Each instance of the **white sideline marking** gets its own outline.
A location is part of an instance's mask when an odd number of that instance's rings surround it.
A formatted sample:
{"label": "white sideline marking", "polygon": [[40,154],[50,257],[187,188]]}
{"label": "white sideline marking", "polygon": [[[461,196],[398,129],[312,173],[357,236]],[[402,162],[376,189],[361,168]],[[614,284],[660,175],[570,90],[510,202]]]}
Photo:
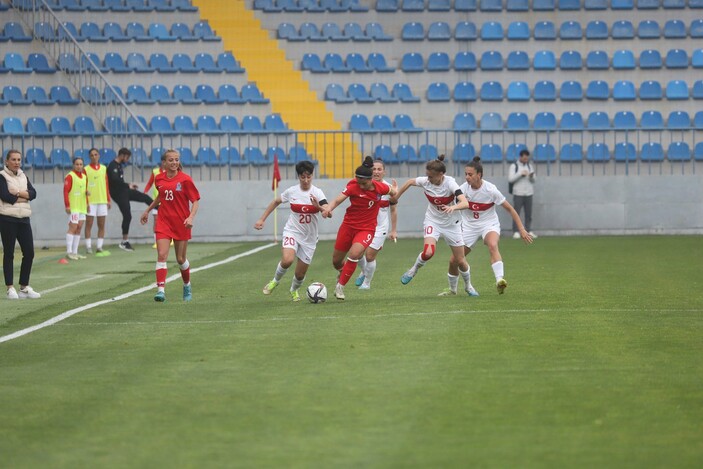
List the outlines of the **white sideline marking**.
{"label": "white sideline marking", "polygon": [[[116,297],[92,303],[69,310],[41,323],[15,332],[4,336],[0,337],[0,343],[6,342],[21,337],[30,333],[58,323],[78,313],[109,303],[119,301],[144,292],[154,288],[153,284],[151,284],[117,296]],[[277,243],[271,243],[240,254],[232,256],[226,259],[190,270],[193,273],[222,265],[258,252],[273,246],[277,246]],[[166,283],[180,278],[180,272],[167,278]]]}
{"label": "white sideline marking", "polygon": [[97,275],[81,280],[62,285],[56,287],[41,291],[40,294],[45,295],[43,294],[49,293],[80,284],[89,281],[99,279],[104,277],[104,275]]}

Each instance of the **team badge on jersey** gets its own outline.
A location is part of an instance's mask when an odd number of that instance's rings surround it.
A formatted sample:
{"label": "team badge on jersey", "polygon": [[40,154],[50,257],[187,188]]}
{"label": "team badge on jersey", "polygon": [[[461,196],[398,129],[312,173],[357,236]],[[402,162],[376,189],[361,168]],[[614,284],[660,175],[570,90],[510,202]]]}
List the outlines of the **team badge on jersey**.
{"label": "team badge on jersey", "polygon": [[182,189],[181,184],[179,181],[176,186],[175,191],[181,191]]}

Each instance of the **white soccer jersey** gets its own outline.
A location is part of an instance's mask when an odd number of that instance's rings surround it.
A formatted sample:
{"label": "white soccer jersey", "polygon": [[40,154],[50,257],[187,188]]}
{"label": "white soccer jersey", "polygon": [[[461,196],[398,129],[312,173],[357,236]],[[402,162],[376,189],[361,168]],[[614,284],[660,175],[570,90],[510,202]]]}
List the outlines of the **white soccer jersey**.
{"label": "white soccer jersey", "polygon": [[499,224],[498,216],[495,207],[504,203],[506,199],[493,183],[483,180],[480,189],[474,190],[466,181],[460,188],[466,197],[469,203],[469,208],[465,210],[460,210],[462,218],[462,225],[474,229],[493,224]]}
{"label": "white soccer jersey", "polygon": [[[377,223],[376,232],[387,232],[390,228],[390,202],[389,204],[390,194],[385,195],[381,196],[380,206],[377,218]],[[392,185],[387,181],[384,180],[382,181],[390,187]]]}
{"label": "white soccer jersey", "polygon": [[295,233],[298,243],[314,245],[318,239],[318,212],[311,202],[310,197],[312,195],[319,201],[326,199],[322,190],[313,185],[308,191],[303,191],[298,184],[287,189],[281,193],[281,202],[290,204],[291,212],[284,228],[285,232]]}
{"label": "white soccer jersey", "polygon": [[423,189],[426,197],[429,202],[424,221],[439,225],[448,225],[456,223],[458,219],[456,214],[448,214],[442,211],[441,207],[445,205],[454,205],[457,192],[460,188],[455,179],[450,176],[444,175],[442,182],[438,185],[432,184],[427,177],[419,177],[415,178],[416,184]]}

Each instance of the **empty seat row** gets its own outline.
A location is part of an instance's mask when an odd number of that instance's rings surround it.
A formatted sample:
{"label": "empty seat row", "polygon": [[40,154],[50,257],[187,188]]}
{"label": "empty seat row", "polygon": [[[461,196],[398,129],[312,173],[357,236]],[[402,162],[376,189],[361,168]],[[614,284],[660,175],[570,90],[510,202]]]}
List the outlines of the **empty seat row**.
{"label": "empty seat row", "polygon": [[[59,11],[80,12],[84,11],[101,12],[109,11],[118,12],[134,11],[143,12],[172,12],[176,11],[187,12],[194,12],[198,11],[197,7],[193,6],[190,0],[47,0],[47,3],[53,11]],[[32,6],[31,0],[12,0],[13,5],[25,9],[31,10]]]}
{"label": "empty seat row", "polygon": [[478,30],[475,23],[468,21],[459,21],[453,31],[449,23],[443,21],[430,23],[425,31],[425,24],[418,22],[409,22],[404,24],[401,31],[401,39],[407,41],[420,41],[426,39],[432,41],[448,41],[453,38],[457,41],[471,41],[479,39],[486,41],[497,41],[505,39],[518,41],[531,39],[540,40],[580,40],[584,38],[596,40],[603,39],[631,39],[637,37],[641,39],[656,39],[663,37],[668,39],[699,38],[703,37],[703,19],[693,19],[688,28],[683,20],[672,19],[665,22],[662,28],[656,20],[642,20],[636,28],[630,20],[619,20],[614,22],[610,28],[607,23],[601,20],[590,21],[584,30],[579,21],[569,20],[562,22],[558,28],[553,21],[539,21],[531,28],[526,21],[516,21],[509,23],[506,30],[500,21],[485,21]]}
{"label": "empty seat row", "polygon": [[[696,81],[690,91],[686,82],[682,80],[672,80],[665,84],[652,80],[643,81],[638,88],[629,80],[617,80],[611,88],[604,80],[592,80],[584,87],[580,82],[572,80],[565,81],[557,88],[554,82],[543,80],[534,84],[532,90],[527,82],[519,81],[509,82],[506,90],[501,83],[496,81],[488,81],[481,84],[478,90],[473,82],[463,81],[455,84],[453,90],[444,82],[431,83],[427,89],[426,97],[429,102],[447,102],[453,100],[459,102],[471,102],[479,99],[483,101],[501,101],[506,100],[515,102],[526,101],[554,101],[558,99],[562,101],[601,100],[630,101],[639,100],[672,100],[703,99],[703,80]],[[356,96],[362,96],[361,92],[357,91]],[[355,99],[360,102],[366,102],[360,99]]]}
{"label": "empty seat row", "polygon": [[333,13],[356,12],[366,12],[370,9],[364,5],[358,0],[254,0],[253,5],[254,9],[262,10],[268,13],[277,13],[281,12],[290,13],[300,13],[304,12],[313,13],[320,13],[324,12]]}
{"label": "empty seat row", "polygon": [[6,73],[10,72],[15,73],[55,73],[56,69],[50,65],[46,56],[41,53],[31,53],[28,55],[26,64],[23,57],[20,53],[7,52],[0,67],[0,73]]}
{"label": "empty seat row", "polygon": [[410,116],[405,114],[396,114],[392,121],[389,116],[380,114],[374,116],[369,120],[368,116],[358,113],[351,116],[349,124],[349,130],[356,132],[364,132],[368,133],[377,132],[420,132],[422,129],[415,126]]}
{"label": "empty seat row", "polygon": [[420,98],[413,95],[411,90],[407,84],[401,83],[395,83],[389,93],[388,87],[383,83],[374,83],[369,86],[368,93],[365,85],[356,83],[349,85],[346,91],[340,84],[332,83],[327,85],[324,96],[324,100],[333,101],[339,104],[356,102],[363,103],[381,102],[382,103],[405,102],[419,102]]}
{"label": "empty seat row", "polygon": [[56,85],[51,87],[48,93],[43,87],[37,86],[28,86],[25,94],[19,87],[11,85],[5,85],[2,90],[2,95],[0,95],[0,105],[52,105],[56,104],[63,105],[75,105],[79,103],[79,99],[73,96],[66,86]]}
{"label": "empty seat row", "polygon": [[291,23],[280,23],[277,29],[277,38],[293,42],[306,41],[354,41],[358,42],[379,41],[391,41],[393,38],[385,33],[381,24],[375,22],[367,23],[363,30],[359,23],[353,22],[346,22],[341,30],[337,23],[330,22],[324,23],[319,29],[315,23],[306,22],[302,24],[297,28]]}
{"label": "empty seat row", "polygon": [[244,73],[244,69],[230,52],[219,53],[216,59],[209,53],[197,53],[193,59],[186,53],[177,53],[170,59],[162,53],[151,53],[148,62],[142,53],[134,52],[128,54],[125,61],[118,52],[110,52],[105,54],[104,61],[96,53],[85,53],[79,61],[75,55],[64,53],[59,55],[58,68],[63,71],[70,73],[76,73],[82,70],[92,70],[91,62],[102,72],[125,73],[201,73]]}
{"label": "empty seat row", "polygon": [[672,9],[695,8],[703,8],[703,1],[698,0],[562,0],[512,0],[379,0],[376,3],[376,10],[380,12],[392,12],[403,11],[407,12],[420,11],[447,11],[452,10],[460,12],[499,12],[503,10],[514,12],[539,11],[550,11],[559,10],[563,11],[594,10],[630,10],[634,9],[649,10],[661,8]]}
{"label": "empty seat row", "polygon": [[371,53],[366,60],[360,53],[349,53],[344,60],[341,55],[337,53],[327,53],[322,60],[317,54],[311,53],[306,53],[301,60],[301,70],[308,71],[312,73],[347,73],[351,72],[362,73],[369,73],[374,72],[385,73],[395,71],[395,68],[388,65],[384,56],[379,53]]}
{"label": "empty seat row", "polygon": [[586,118],[576,111],[562,113],[561,117],[558,121],[556,115],[550,112],[538,112],[531,121],[529,116],[522,112],[511,112],[504,121],[500,113],[492,112],[484,113],[478,122],[473,114],[466,112],[455,115],[453,122],[453,129],[457,131],[470,132],[479,130],[488,131],[500,131],[505,130],[522,132],[530,130],[541,131],[577,131],[588,130],[592,131],[615,130],[634,130],[638,129],[653,130],[660,130],[665,128],[681,130],[692,129],[703,130],[703,111],[697,112],[693,119],[686,111],[672,111],[665,120],[662,114],[658,111],[647,111],[642,113],[639,121],[632,111],[617,111],[612,120],[606,112],[600,111],[591,112]]}
{"label": "empty seat row", "polygon": [[91,104],[96,104],[119,101],[115,95],[119,95],[127,104],[203,104],[269,104],[269,99],[264,97],[255,83],[248,83],[238,92],[235,85],[227,84],[220,85],[217,92],[209,84],[200,84],[195,87],[195,91],[188,85],[182,84],[174,86],[172,92],[165,86],[157,84],[151,86],[148,93],[142,85],[129,85],[125,94],[119,86],[113,85],[112,89],[106,87],[103,92],[93,86],[82,86],[80,92],[82,99]]}
{"label": "empty seat row", "polygon": [[[101,28],[98,24],[91,22],[84,22],[78,28],[74,23],[64,22],[56,29],[48,22],[37,22],[34,26],[35,35],[41,40],[47,41],[70,40],[71,36],[75,41],[106,42],[111,41],[115,42],[134,41],[142,42],[147,41],[221,41],[220,37],[216,36],[206,21],[200,21],[192,27],[184,23],[173,23],[169,29],[162,23],[151,23],[146,26],[138,22],[130,22],[125,27],[115,22],[106,22]],[[10,36],[6,30],[4,35],[11,40],[15,40]]]}

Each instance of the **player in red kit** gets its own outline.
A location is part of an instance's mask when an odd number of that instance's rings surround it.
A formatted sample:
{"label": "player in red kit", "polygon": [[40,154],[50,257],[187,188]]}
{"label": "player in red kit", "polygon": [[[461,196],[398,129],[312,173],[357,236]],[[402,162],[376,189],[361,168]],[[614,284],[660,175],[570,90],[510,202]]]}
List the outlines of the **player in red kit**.
{"label": "player in red kit", "polygon": [[337,299],[345,300],[344,287],[352,276],[359,260],[374,239],[379,209],[381,205],[382,196],[387,194],[393,196],[397,191],[397,183],[392,179],[392,186],[372,179],[373,171],[373,160],[370,156],[366,156],[362,165],[355,170],[355,179],[349,181],[345,189],[327,206],[322,209],[322,217],[331,217],[331,211],[349,197],[350,203],[338,232],[333,253],[333,267],[340,272],[334,294]]}
{"label": "player in red kit", "polygon": [[167,264],[169,245],[173,239],[176,257],[184,284],[183,291],[183,301],[190,301],[192,297],[192,290],[190,282],[190,266],[187,256],[187,245],[190,238],[193,225],[193,220],[198,210],[200,195],[190,176],[182,172],[179,153],[175,150],[170,149],[164,152],[161,159],[165,172],[157,175],[154,183],[159,194],[141,216],[141,223],[146,224],[151,210],[158,205],[159,211],[155,229],[157,248],[157,257],[156,270],[157,292],[153,299],[158,302],[165,302],[165,285],[167,274]]}

